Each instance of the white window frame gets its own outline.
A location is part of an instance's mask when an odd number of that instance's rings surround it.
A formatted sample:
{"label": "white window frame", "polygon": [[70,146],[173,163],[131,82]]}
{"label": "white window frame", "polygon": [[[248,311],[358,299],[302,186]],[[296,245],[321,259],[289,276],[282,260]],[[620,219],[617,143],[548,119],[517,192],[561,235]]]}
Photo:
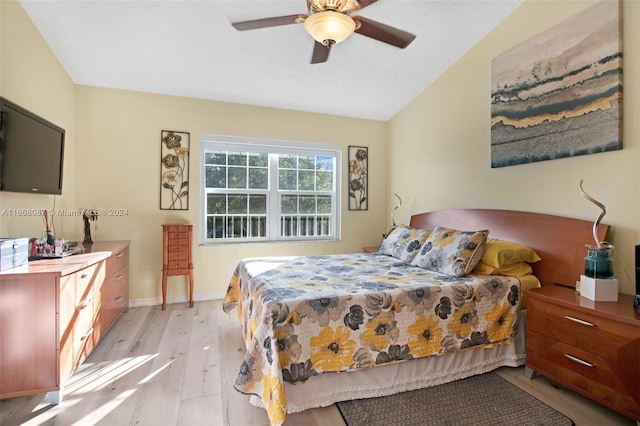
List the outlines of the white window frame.
{"label": "white window frame", "polygon": [[[340,239],[341,229],[341,193],[342,147],[337,145],[277,140],[247,138],[218,135],[202,135],[200,139],[200,188],[201,201],[200,206],[200,239],[202,245],[221,245],[253,242],[264,243],[314,241],[335,241]],[[207,189],[206,184],[206,175],[205,154],[210,150],[227,149],[233,151],[250,151],[255,150],[262,151],[267,150],[271,154],[325,155],[335,157],[334,181],[332,210],[331,215],[332,219],[330,235],[326,236],[313,236],[281,237],[279,229],[279,219],[273,220],[268,217],[275,214],[280,215],[279,208],[280,192],[277,185],[278,181],[277,164],[275,170],[270,160],[269,167],[269,186],[267,198],[267,225],[268,229],[266,238],[239,238],[219,239],[207,237],[207,219],[206,212],[207,194],[214,192]],[[289,190],[282,193],[290,193]]]}

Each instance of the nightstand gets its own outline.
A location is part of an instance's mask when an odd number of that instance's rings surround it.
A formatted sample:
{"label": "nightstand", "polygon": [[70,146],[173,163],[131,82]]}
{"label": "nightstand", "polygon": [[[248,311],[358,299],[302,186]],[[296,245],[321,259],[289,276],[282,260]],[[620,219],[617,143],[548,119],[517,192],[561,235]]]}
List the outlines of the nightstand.
{"label": "nightstand", "polygon": [[379,250],[379,246],[371,246],[369,247],[363,247],[362,249],[364,253],[377,253]]}
{"label": "nightstand", "polygon": [[163,224],[163,261],[162,292],[163,300],[162,309],[165,310],[166,306],[167,280],[168,276],[184,275],[188,276],[189,286],[189,298],[190,306],[193,307],[193,292],[194,284],[192,254],[192,224]]}
{"label": "nightstand", "polygon": [[633,296],[620,294],[617,302],[595,302],[580,296],[572,289],[555,285],[549,285],[527,291],[526,348],[526,376],[531,379],[537,372],[591,399],[640,422],[640,311],[633,308]]}

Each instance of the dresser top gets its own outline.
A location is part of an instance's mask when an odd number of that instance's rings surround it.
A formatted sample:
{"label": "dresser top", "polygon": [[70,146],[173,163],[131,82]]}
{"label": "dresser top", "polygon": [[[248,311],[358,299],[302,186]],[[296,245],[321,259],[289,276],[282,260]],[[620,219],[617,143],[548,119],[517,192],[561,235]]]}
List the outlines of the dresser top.
{"label": "dresser top", "polygon": [[623,294],[618,294],[618,302],[600,302],[591,300],[581,296],[573,288],[557,285],[547,285],[540,288],[531,289],[526,291],[527,298],[537,298],[554,304],[559,305],[579,311],[612,319],[625,323],[637,326],[640,326],[640,309],[634,308],[633,300],[634,296]]}
{"label": "dresser top", "polygon": [[130,241],[124,240],[119,241],[98,241],[88,245],[82,245],[85,251],[63,258],[53,258],[30,261],[27,264],[0,272],[0,277],[28,274],[51,274],[61,276],[70,274],[109,257],[114,253],[124,249],[129,246]]}

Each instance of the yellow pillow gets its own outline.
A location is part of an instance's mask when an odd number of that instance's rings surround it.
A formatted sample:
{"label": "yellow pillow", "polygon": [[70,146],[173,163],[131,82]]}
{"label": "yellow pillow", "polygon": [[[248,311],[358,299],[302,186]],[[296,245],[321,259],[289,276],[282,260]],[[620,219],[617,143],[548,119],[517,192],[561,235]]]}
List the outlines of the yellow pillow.
{"label": "yellow pillow", "polygon": [[495,267],[485,263],[481,259],[475,267],[473,272],[478,274],[485,275],[500,275],[518,277],[533,273],[532,272],[532,268],[529,264],[525,262],[521,262],[510,265],[504,265],[499,267]]}
{"label": "yellow pillow", "polygon": [[527,303],[526,295],[525,290],[542,287],[540,281],[533,275],[525,275],[518,278],[520,282],[520,301],[519,310],[526,309]]}
{"label": "yellow pillow", "polygon": [[533,263],[541,260],[538,254],[532,249],[521,244],[511,241],[496,239],[488,239],[484,252],[480,260],[486,264],[498,268],[507,265],[511,265],[523,262],[529,263]]}

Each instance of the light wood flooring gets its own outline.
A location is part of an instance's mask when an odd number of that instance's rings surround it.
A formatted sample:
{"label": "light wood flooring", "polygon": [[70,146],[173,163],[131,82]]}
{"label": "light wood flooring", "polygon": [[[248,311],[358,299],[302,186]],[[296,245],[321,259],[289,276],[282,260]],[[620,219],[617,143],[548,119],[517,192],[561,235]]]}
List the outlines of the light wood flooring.
{"label": "light wood flooring", "polygon": [[[223,313],[220,300],[196,302],[193,309],[186,304],[169,304],[164,312],[159,306],[130,308],[120,319],[68,383],[62,403],[56,406],[50,405],[45,394],[0,400],[0,425],[103,425],[107,426],[132,425],[153,426],[194,425],[269,425],[265,411],[249,404],[248,397],[235,391],[231,386],[242,360],[243,344],[235,310],[229,314]],[[572,419],[578,425],[637,425],[634,421],[590,401],[570,391],[555,387],[542,376],[529,381],[523,376],[524,368],[502,368],[497,371],[500,375]],[[342,418],[334,406],[288,415],[285,426],[344,425]]]}

